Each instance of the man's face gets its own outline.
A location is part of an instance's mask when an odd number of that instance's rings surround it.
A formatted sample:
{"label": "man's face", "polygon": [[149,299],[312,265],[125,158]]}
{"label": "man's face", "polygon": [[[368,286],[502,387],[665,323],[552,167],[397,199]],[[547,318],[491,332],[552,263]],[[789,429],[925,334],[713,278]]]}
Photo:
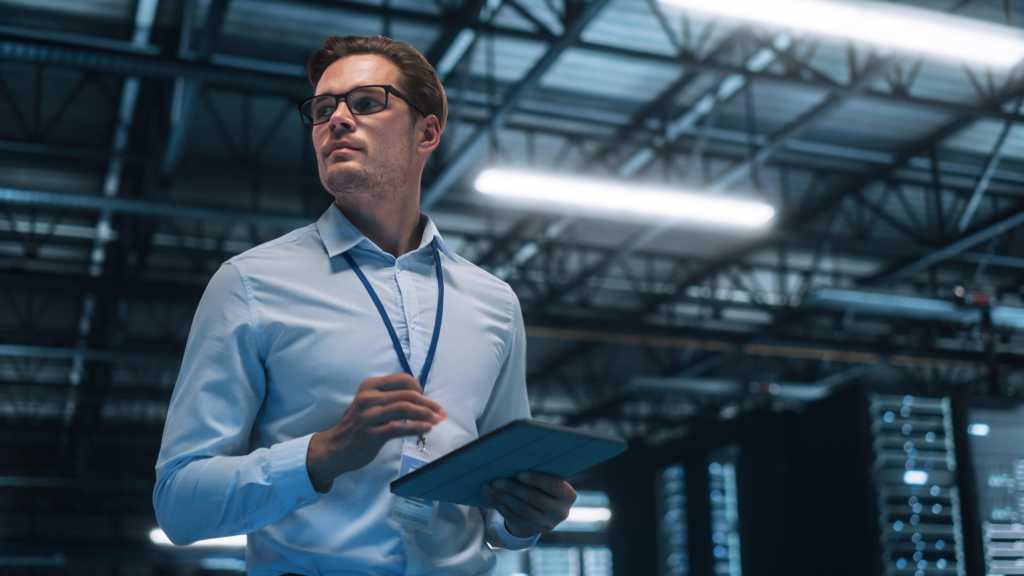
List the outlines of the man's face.
{"label": "man's face", "polygon": [[[371,115],[353,115],[346,103],[340,103],[328,122],[313,126],[312,139],[322,184],[338,203],[357,201],[360,197],[399,193],[414,179],[417,185],[425,157],[418,158],[416,142],[417,126],[423,119],[403,100],[391,93],[386,109]],[[352,55],[337,60],[326,69],[316,87],[315,94],[343,94],[358,86],[389,84],[400,90],[400,70],[386,58],[376,55]]]}

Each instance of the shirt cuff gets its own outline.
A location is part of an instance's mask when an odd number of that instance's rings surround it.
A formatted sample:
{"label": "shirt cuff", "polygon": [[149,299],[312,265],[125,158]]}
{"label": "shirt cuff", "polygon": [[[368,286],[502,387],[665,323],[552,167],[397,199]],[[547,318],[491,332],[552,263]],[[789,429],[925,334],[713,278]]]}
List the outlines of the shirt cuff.
{"label": "shirt cuff", "polygon": [[492,532],[503,548],[510,550],[519,550],[529,548],[535,545],[540,537],[540,533],[531,537],[519,537],[511,534],[506,527],[504,518],[498,510],[491,510],[491,524]]}
{"label": "shirt cuff", "polygon": [[308,435],[279,443],[274,445],[270,449],[269,464],[269,479],[275,493],[285,501],[282,502],[288,509],[305,506],[317,500],[318,496],[310,480],[306,465],[308,447],[313,434]]}

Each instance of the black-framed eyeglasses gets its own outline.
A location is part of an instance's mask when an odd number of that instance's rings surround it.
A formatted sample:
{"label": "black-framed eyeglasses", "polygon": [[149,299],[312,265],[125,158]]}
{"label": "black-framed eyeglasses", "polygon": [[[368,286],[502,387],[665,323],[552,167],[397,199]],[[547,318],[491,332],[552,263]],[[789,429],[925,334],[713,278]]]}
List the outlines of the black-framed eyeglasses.
{"label": "black-framed eyeglasses", "polygon": [[385,110],[389,103],[389,95],[393,94],[403,100],[414,110],[422,116],[426,116],[408,97],[391,85],[369,85],[356,87],[343,94],[322,94],[311,97],[299,104],[298,108],[303,121],[306,125],[317,125],[328,121],[343,100],[353,115],[371,115]]}

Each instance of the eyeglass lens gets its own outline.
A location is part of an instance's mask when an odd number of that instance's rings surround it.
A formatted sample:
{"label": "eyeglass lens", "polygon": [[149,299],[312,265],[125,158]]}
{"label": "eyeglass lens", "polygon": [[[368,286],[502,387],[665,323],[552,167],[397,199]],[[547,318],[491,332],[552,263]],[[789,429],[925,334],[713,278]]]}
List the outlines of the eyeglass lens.
{"label": "eyeglass lens", "polygon": [[[344,98],[351,112],[356,115],[364,115],[376,113],[386,108],[387,104],[387,90],[382,87],[360,87],[349,92]],[[327,122],[339,104],[339,98],[330,94],[324,94],[311,100],[308,109],[308,114],[313,123]]]}

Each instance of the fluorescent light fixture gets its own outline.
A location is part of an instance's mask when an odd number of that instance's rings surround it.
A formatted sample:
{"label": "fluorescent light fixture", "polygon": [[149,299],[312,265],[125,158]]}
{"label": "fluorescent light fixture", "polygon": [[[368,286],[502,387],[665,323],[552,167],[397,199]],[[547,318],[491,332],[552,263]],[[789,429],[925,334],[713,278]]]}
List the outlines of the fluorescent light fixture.
{"label": "fluorescent light fixture", "polygon": [[606,531],[607,523],[611,518],[612,514],[610,509],[606,507],[578,506],[572,507],[566,520],[554,528],[556,532],[596,533]]}
{"label": "fluorescent light fixture", "polygon": [[[203,547],[242,548],[246,547],[247,539],[246,535],[238,535],[233,536],[201,540],[185,546],[181,546],[181,548]],[[157,528],[149,532],[150,541],[155,544],[165,546],[175,546],[161,529]]]}
{"label": "fluorescent light fixture", "polygon": [[568,518],[554,529],[558,532],[597,533],[605,531],[608,523],[612,516],[612,512],[609,507],[610,503],[606,493],[598,491],[580,491],[577,495],[577,499],[574,505],[570,510]]}
{"label": "fluorescent light fixture", "polygon": [[202,558],[199,563],[201,569],[215,571],[222,571],[245,572],[245,561],[237,558],[222,558],[215,557],[211,558]]}
{"label": "fluorescent light fixture", "polygon": [[774,207],[762,202],[743,200],[706,193],[686,192],[672,189],[637,185],[621,181],[606,180],[502,168],[490,168],[482,172],[475,181],[475,188],[482,194],[538,205],[556,205],[579,210],[588,210],[635,217],[699,222],[744,228],[758,228],[766,226],[775,215]]}
{"label": "fluorescent light fixture", "polygon": [[927,483],[928,479],[928,472],[921,470],[906,470],[903,475],[903,482],[909,485],[923,485]]}
{"label": "fluorescent light fixture", "polygon": [[968,429],[968,434],[973,436],[984,437],[989,435],[990,431],[990,426],[986,423],[977,422],[969,424]]}
{"label": "fluorescent light fixture", "polygon": [[574,506],[569,510],[568,522],[587,523],[596,523],[609,521],[612,515],[610,509],[602,507],[580,507]]}
{"label": "fluorescent light fixture", "polygon": [[714,16],[749,21],[770,26],[802,31],[813,34],[855,41],[904,52],[918,53],[960,62],[965,61],[1005,68],[1013,66],[1024,59],[1024,34],[1010,27],[926,9],[868,1],[800,0],[662,0],[666,6],[705,13]]}

